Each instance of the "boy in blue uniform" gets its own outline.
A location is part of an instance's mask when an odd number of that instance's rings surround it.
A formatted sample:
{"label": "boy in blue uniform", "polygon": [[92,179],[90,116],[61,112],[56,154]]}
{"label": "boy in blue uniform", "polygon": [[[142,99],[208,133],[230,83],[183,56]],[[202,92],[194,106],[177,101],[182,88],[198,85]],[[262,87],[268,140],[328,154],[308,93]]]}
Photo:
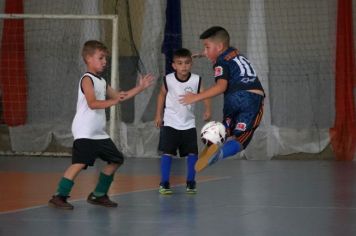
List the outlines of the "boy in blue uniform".
{"label": "boy in blue uniform", "polygon": [[[187,173],[186,192],[189,194],[196,194],[196,189],[195,172],[194,167],[198,158],[198,153],[197,136],[195,122],[194,105],[182,105],[179,101],[179,96],[188,92],[198,93],[204,90],[201,84],[201,76],[191,73],[192,63],[192,58],[191,53],[188,49],[182,48],[174,51],[172,66],[176,72],[168,74],[164,77],[160,92],[158,96],[155,120],[155,126],[161,128],[159,146],[159,151],[163,153],[161,157],[161,179],[159,191],[160,194],[173,194],[169,182],[172,157],[177,155],[177,149],[181,157],[187,156]],[[204,120],[209,120],[211,115],[210,108],[210,101],[205,99],[204,103],[205,107]]]}
{"label": "boy in blue uniform", "polygon": [[221,146],[214,144],[204,149],[200,155],[199,159],[195,166],[195,170],[199,171],[221,159],[234,155],[246,148],[252,138],[254,132],[259,125],[263,112],[264,91],[255,71],[249,61],[234,48],[230,46],[230,38],[228,32],[223,28],[219,26],[215,26],[208,29],[200,35],[200,39],[203,40],[204,50],[203,54],[214,64],[214,69],[215,85],[201,93],[197,94],[189,93],[181,97],[180,102],[186,105],[224,93],[223,122],[226,128],[227,135],[232,137]]}

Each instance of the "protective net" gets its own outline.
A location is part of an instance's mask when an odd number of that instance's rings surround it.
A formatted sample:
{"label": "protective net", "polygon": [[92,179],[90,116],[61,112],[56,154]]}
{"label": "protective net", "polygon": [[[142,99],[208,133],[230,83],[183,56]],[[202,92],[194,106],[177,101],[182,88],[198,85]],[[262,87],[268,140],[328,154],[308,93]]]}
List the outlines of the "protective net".
{"label": "protective net", "polygon": [[[181,0],[182,45],[194,52],[199,52],[203,49],[198,36],[210,26],[219,25],[227,29],[231,37],[231,45],[236,47],[253,63],[266,92],[265,111],[262,123],[244,154],[248,159],[269,159],[276,155],[300,152],[319,153],[329,144],[329,129],[334,123],[334,83],[336,11],[337,0],[310,1],[276,0],[223,0],[219,1],[205,0]],[[70,147],[72,143],[70,125],[75,112],[78,81],[83,71],[83,65],[79,54],[82,43],[89,38],[96,38],[105,41],[110,48],[111,27],[109,23],[97,21],[25,20],[24,35],[25,39],[26,77],[28,84],[27,115],[26,125],[10,127],[11,146],[8,151],[43,152],[54,139],[63,146]],[[152,73],[158,78],[156,84],[131,100],[121,104],[119,118],[115,132],[117,143],[127,156],[156,157],[159,132],[153,125],[157,95],[161,79],[165,72],[165,58],[161,50],[164,36],[166,1],[146,0],[120,1],[55,1],[34,0],[25,2],[24,13],[66,14],[119,14],[119,85],[124,90],[134,87],[138,73]],[[211,64],[206,58],[194,59],[193,72],[202,75],[204,86],[208,87],[214,83]],[[213,99],[213,120],[222,120],[222,95]],[[197,130],[201,128],[204,123],[202,119],[203,105],[199,103],[196,107]],[[0,5],[0,10],[4,9],[4,0]],[[108,82],[111,74],[107,74]]]}

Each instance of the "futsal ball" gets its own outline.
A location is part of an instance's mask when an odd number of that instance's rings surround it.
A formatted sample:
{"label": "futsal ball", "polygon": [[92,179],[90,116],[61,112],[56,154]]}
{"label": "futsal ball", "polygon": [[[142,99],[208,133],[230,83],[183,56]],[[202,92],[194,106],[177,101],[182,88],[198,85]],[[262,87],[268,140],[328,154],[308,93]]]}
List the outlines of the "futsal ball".
{"label": "futsal ball", "polygon": [[210,121],[203,126],[201,130],[201,138],[202,142],[206,145],[216,144],[220,144],[224,143],[226,136],[226,131],[225,127],[222,123],[215,121]]}

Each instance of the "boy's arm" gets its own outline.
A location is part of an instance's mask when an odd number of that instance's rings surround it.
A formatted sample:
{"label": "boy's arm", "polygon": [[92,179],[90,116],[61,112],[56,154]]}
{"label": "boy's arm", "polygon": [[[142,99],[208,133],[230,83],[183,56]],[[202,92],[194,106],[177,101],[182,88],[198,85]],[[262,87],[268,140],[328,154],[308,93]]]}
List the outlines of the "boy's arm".
{"label": "boy's arm", "polygon": [[82,79],[81,83],[81,87],[85,96],[87,103],[90,109],[104,109],[111,106],[116,104],[122,97],[120,96],[106,100],[97,100],[95,94],[93,83],[91,79],[87,76],[86,76]]}
{"label": "boy's arm", "polygon": [[227,88],[228,81],[224,79],[218,79],[216,83],[211,87],[208,89],[200,93],[196,94],[192,93],[188,93],[180,96],[182,98],[179,100],[182,104],[186,105],[190,104],[209,98],[216,96],[224,92]]}
{"label": "boy's arm", "polygon": [[[211,99],[209,98],[207,98],[203,100],[204,106],[205,110],[204,108],[203,120],[206,121],[210,120],[211,116]],[[202,86],[201,85],[200,91],[203,92],[205,91],[204,87]]]}
{"label": "boy's arm", "polygon": [[162,118],[163,114],[163,110],[166,97],[167,91],[164,85],[165,84],[162,84],[160,90],[157,100],[156,112],[155,119],[155,125],[158,129],[162,124],[163,119]]}
{"label": "boy's arm", "polygon": [[154,78],[152,75],[148,74],[142,77],[142,75],[139,76],[139,84],[133,88],[127,91],[123,92],[116,91],[112,88],[109,86],[108,85],[107,93],[110,98],[115,98],[121,95],[122,95],[122,99],[119,99],[119,101],[124,101],[129,99],[133,97],[147,88],[152,85]]}

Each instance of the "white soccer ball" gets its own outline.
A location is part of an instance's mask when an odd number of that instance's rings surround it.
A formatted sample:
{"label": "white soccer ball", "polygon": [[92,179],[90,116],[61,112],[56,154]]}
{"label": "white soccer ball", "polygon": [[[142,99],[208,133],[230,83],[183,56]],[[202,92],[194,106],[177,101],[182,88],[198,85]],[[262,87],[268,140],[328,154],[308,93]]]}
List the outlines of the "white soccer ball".
{"label": "white soccer ball", "polygon": [[223,144],[225,140],[226,136],[226,131],[225,127],[222,123],[215,121],[210,121],[203,126],[201,130],[201,138],[202,142],[206,145],[217,144]]}

